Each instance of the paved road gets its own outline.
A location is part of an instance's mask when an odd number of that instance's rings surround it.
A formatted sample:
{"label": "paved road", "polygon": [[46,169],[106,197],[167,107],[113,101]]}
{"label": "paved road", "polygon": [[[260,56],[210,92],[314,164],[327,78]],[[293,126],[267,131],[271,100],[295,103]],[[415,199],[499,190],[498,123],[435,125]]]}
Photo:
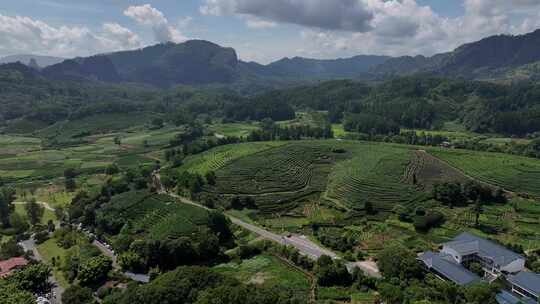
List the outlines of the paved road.
{"label": "paved road", "polygon": [[[94,240],[93,245],[99,249],[105,256],[109,257],[112,261],[112,265],[115,270],[117,270],[121,271],[121,267],[118,265],[117,261],[117,257],[113,251],[109,249],[106,245],[97,240]],[[144,274],[137,274],[130,272],[123,272],[124,275],[129,278],[133,280],[138,282],[147,283],[150,281],[150,277],[148,275]]]}
{"label": "paved road", "polygon": [[[226,214],[233,223],[246,229],[266,239],[274,241],[283,245],[292,246],[299,250],[300,253],[309,257],[315,260],[324,254],[334,259],[339,259],[339,256],[335,253],[322,247],[303,236],[294,235],[286,236],[276,234],[254,225],[245,222],[229,214]],[[382,277],[376,264],[376,263],[370,261],[346,262],[347,269],[352,272],[352,271],[356,266],[367,275],[378,278]],[[168,192],[161,186],[159,173],[154,174],[154,179],[157,188],[161,194],[167,194],[178,199],[183,203],[193,205],[208,210],[212,210],[191,200],[173,193]]]}
{"label": "paved road", "polygon": [[[60,286],[54,275],[50,274],[49,281],[53,287],[52,291],[55,297],[50,304],[62,304],[62,295],[64,291],[64,288]],[[37,249],[37,246],[34,239],[32,237],[31,239],[24,241],[18,243],[22,246],[25,251],[30,251],[33,253],[34,257],[37,261],[44,261],[41,255]]]}

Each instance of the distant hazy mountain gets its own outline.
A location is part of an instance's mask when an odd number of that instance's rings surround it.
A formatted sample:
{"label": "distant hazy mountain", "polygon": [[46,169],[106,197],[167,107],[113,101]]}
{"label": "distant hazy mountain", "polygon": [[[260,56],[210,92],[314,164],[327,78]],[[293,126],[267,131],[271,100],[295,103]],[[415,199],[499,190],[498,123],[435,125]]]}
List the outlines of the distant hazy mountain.
{"label": "distant hazy mountain", "polygon": [[0,59],[0,64],[20,62],[24,64],[29,65],[32,59],[34,59],[38,66],[42,68],[59,63],[65,60],[65,58],[47,56],[33,55],[29,54],[27,55],[17,55],[7,56]]}
{"label": "distant hazy mountain", "polygon": [[371,68],[387,61],[391,57],[383,56],[378,56],[362,55],[350,58],[329,60],[323,60],[295,57],[291,59],[287,58],[268,64],[265,68],[271,75],[284,77],[325,79],[328,78],[354,78],[366,72]]}
{"label": "distant hazy mountain", "polygon": [[430,73],[453,77],[480,78],[498,78],[511,74],[514,69],[521,69],[525,66],[540,61],[540,30],[528,34],[515,36],[505,35],[492,36],[479,41],[463,45],[451,52],[436,55],[432,57],[425,57],[421,56],[413,57],[406,56],[391,59],[380,65],[375,67],[369,71],[375,74],[396,75],[411,74],[421,72]]}

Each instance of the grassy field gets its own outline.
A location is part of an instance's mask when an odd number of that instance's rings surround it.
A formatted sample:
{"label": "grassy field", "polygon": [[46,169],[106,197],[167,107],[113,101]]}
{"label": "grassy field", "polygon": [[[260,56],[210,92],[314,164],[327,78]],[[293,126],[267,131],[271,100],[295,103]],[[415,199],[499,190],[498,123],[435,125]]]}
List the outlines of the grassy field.
{"label": "grassy field", "polygon": [[18,152],[33,150],[40,149],[41,147],[41,140],[37,138],[29,137],[18,136],[8,135],[0,135],[0,155],[9,155],[14,154]]}
{"label": "grassy field", "polygon": [[[50,210],[44,209],[44,213],[40,223],[46,225],[50,219],[54,222],[57,221],[55,214],[51,211]],[[25,207],[25,205],[20,204],[16,204],[15,207],[15,212],[27,219],[27,213]]]}
{"label": "grassy field", "polygon": [[493,185],[498,186],[510,191],[527,193],[540,198],[540,162],[535,159],[505,154],[491,153],[460,150],[430,149],[430,153],[443,160],[462,171],[466,174],[485,182]]}
{"label": "grassy field", "polygon": [[302,273],[292,268],[277,258],[269,255],[259,255],[247,260],[243,260],[238,264],[234,262],[219,265],[214,267],[215,270],[224,274],[230,275],[245,283],[249,283],[271,287],[284,287],[293,289],[298,295],[307,297],[310,289],[310,283],[308,278]]}
{"label": "grassy field", "polygon": [[[44,261],[51,266],[54,276],[62,287],[66,289],[70,285],[67,279],[65,272],[61,270],[61,267],[68,257],[72,257],[78,259],[82,263],[93,257],[101,255],[100,251],[85,239],[82,235],[77,235],[80,237],[75,245],[68,249],[63,248],[58,246],[56,238],[52,238],[37,246],[37,248]],[[56,261],[56,266],[53,266],[52,261],[54,257]]]}
{"label": "grassy field", "polygon": [[96,134],[106,134],[123,130],[148,123],[157,116],[151,113],[142,112],[140,113],[118,114],[103,114],[86,117],[72,121],[59,122],[47,128],[41,130],[36,134],[40,137],[49,140],[54,140],[58,142],[67,142],[78,141],[85,137]]}
{"label": "grassy field", "polygon": [[[52,265],[53,256],[56,260],[56,258],[60,257],[60,260],[63,261],[66,254],[66,250],[58,246],[55,239],[50,239],[38,246],[38,250],[44,260],[47,264]],[[56,267],[52,267],[54,276],[60,285],[64,288],[66,288],[70,286],[63,272]]]}

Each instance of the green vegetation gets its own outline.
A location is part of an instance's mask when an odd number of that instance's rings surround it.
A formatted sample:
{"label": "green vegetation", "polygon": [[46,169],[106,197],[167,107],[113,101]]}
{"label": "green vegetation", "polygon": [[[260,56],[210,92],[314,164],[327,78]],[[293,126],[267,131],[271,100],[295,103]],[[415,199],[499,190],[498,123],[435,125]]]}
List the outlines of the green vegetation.
{"label": "green vegetation", "polygon": [[224,123],[220,124],[213,124],[209,126],[211,131],[212,131],[218,136],[223,135],[221,136],[238,137],[245,137],[251,132],[259,128],[257,124],[253,123]]}
{"label": "green vegetation", "polygon": [[205,174],[209,171],[214,171],[223,167],[236,159],[255,153],[286,144],[282,142],[257,142],[255,143],[244,143],[231,145],[221,146],[202,153],[190,156],[185,159],[183,165],[178,169],[181,171],[187,171],[191,173]]}
{"label": "green vegetation", "polygon": [[319,142],[306,142],[292,143],[250,155],[239,159],[216,171],[217,181],[215,186],[208,188],[208,193],[227,197],[231,200],[234,196],[247,197],[254,199],[258,209],[267,214],[293,209],[297,207],[296,201],[313,195],[317,195],[324,191],[327,177],[334,162],[345,156],[332,152],[332,143],[321,141]]}
{"label": "green vegetation", "polygon": [[234,277],[244,283],[276,288],[286,288],[294,290],[296,295],[300,297],[307,297],[310,289],[310,283],[305,274],[292,268],[277,257],[266,255],[259,255],[249,259],[243,260],[239,263],[232,262],[215,266],[214,268],[217,272]]}
{"label": "green vegetation", "polygon": [[195,236],[201,233],[201,229],[205,228],[208,222],[208,212],[201,208],[190,205],[180,203],[176,201],[168,195],[155,195],[151,194],[146,191],[139,191],[137,192],[127,192],[113,197],[110,203],[103,207],[97,215],[100,226],[104,231],[116,231],[117,227],[121,228],[125,225],[131,228],[123,233],[133,236],[139,235],[158,240],[171,238],[172,239],[180,238],[184,236]]}
{"label": "green vegetation", "polygon": [[406,205],[413,204],[421,199],[421,193],[417,192],[413,185],[402,182],[405,170],[410,161],[413,152],[405,148],[373,144],[346,144],[341,147],[353,155],[351,159],[336,165],[330,177],[330,182],[327,188],[326,197],[331,200],[339,202],[349,208],[365,210],[367,204],[381,211],[390,211],[398,204]]}
{"label": "green vegetation", "polygon": [[454,166],[466,174],[482,181],[514,192],[525,193],[538,197],[540,196],[540,163],[536,160],[528,158],[503,154],[466,151],[454,151],[439,149],[429,150],[434,155]]}

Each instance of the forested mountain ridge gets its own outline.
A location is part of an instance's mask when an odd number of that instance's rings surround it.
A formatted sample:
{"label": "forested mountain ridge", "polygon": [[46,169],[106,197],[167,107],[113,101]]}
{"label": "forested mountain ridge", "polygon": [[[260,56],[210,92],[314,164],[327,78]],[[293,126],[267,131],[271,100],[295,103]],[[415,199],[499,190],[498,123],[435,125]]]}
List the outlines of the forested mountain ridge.
{"label": "forested mountain ridge", "polygon": [[[392,57],[363,55],[332,60],[325,60],[296,57],[292,58],[284,58],[266,65],[240,60],[235,50],[202,40],[191,40],[180,44],[170,43],[159,44],[136,50],[118,52],[68,60],[48,67],[43,70],[43,75],[51,79],[84,81],[91,80],[115,83],[125,82],[149,84],[158,87],[166,88],[178,85],[232,85],[239,87],[281,88],[293,84],[312,82],[318,80],[348,79],[379,80],[394,76],[399,76],[423,73],[450,78],[461,77],[469,79],[494,80],[503,79],[537,79],[540,74],[538,67],[540,60],[540,30],[528,34],[517,36],[501,35],[489,37],[476,42],[463,45],[451,52],[438,54],[431,57],[417,56]],[[256,93],[258,88],[249,90]]]}
{"label": "forested mountain ridge", "polygon": [[421,72],[450,77],[463,77],[471,79],[497,79],[509,77],[515,69],[521,69],[525,66],[540,61],[540,29],[527,34],[514,36],[508,35],[498,35],[485,38],[479,41],[463,45],[451,52],[439,54],[430,57],[418,56],[414,57],[406,56],[391,59],[384,63],[371,69],[370,72],[379,75],[401,75],[412,74]]}
{"label": "forested mountain ridge", "polygon": [[150,84],[159,87],[169,87],[180,84],[187,85],[227,84],[243,82],[254,83],[268,81],[278,82],[283,81],[326,79],[343,78],[358,78],[367,72],[369,68],[384,62],[390,57],[382,56],[356,56],[351,58],[331,60],[321,60],[296,57],[291,59],[287,58],[265,65],[252,62],[246,62],[239,60],[236,51],[231,48],[226,48],[210,42],[201,40],[191,40],[180,44],[168,43],[160,44],[137,50],[118,52],[68,60],[44,69],[44,75],[52,79],[63,80],[95,80],[107,82],[129,82]]}

